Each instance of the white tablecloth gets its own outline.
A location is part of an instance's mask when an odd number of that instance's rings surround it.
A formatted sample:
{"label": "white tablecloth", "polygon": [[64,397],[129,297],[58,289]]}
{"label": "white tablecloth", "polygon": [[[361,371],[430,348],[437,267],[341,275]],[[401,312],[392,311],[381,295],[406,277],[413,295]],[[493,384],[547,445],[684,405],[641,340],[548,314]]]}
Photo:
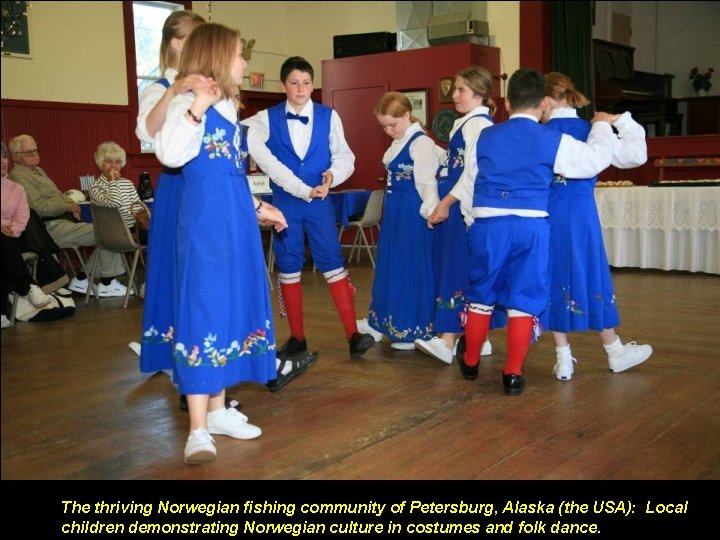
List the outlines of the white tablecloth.
{"label": "white tablecloth", "polygon": [[608,260],[612,266],[626,267],[653,268],[667,270],[682,270],[720,274],[720,187],[603,187],[595,189],[595,197],[601,222]]}

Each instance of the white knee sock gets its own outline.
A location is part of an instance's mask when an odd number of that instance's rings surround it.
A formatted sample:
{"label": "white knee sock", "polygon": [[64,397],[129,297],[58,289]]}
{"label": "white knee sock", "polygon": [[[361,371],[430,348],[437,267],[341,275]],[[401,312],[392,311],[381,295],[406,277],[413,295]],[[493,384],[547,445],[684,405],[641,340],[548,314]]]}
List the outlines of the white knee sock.
{"label": "white knee sock", "polygon": [[618,337],[615,342],[610,345],[602,344],[607,353],[609,357],[618,357],[624,355],[625,351],[624,347],[619,337]]}
{"label": "white knee sock", "polygon": [[573,358],[571,353],[570,344],[563,346],[557,346],[555,347],[557,359],[560,360],[566,359],[565,360]]}

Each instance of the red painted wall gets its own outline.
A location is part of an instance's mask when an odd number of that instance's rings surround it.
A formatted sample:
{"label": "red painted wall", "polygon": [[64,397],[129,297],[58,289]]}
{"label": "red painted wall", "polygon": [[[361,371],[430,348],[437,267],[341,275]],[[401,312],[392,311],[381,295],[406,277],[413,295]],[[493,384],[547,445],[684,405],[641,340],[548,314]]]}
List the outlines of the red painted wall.
{"label": "red painted wall", "polygon": [[[10,100],[3,99],[2,104],[2,135],[6,144],[16,136],[26,133],[35,139],[40,151],[40,165],[55,182],[62,191],[72,188],[80,189],[79,177],[88,173],[96,176],[100,173],[92,157],[99,143],[110,140],[115,141],[128,152],[129,146],[129,115],[128,106],[93,105],[53,102]],[[152,155],[150,162],[136,163],[134,156],[128,155],[128,163],[123,170],[124,176],[136,182],[138,173],[147,170],[155,178],[161,167]]]}
{"label": "red painted wall", "polygon": [[[79,177],[88,174],[97,176],[99,172],[93,158],[94,152],[100,143],[109,140],[115,141],[127,151],[127,163],[122,172],[123,176],[137,184],[140,172],[149,172],[154,183],[163,167],[153,155],[138,153],[135,134],[136,114],[127,106],[120,106],[13,100],[2,99],[2,129],[3,139],[6,144],[14,137],[21,134],[31,135],[36,141],[40,152],[40,165],[63,191],[73,188],[80,189]],[[248,91],[242,94],[246,107],[243,118],[275,104],[286,97],[281,93],[265,93]],[[320,95],[318,90],[314,97],[319,101]]]}
{"label": "red painted wall", "polygon": [[520,67],[527,68],[533,68],[545,73],[552,71],[552,3],[548,1],[521,1],[520,6]]}
{"label": "red painted wall", "polygon": [[[322,61],[323,89],[323,103],[334,108],[342,119],[347,141],[356,156],[355,172],[341,189],[359,188],[368,189],[377,189],[381,187],[377,178],[384,178],[385,172],[381,162],[383,153],[391,143],[391,139],[383,133],[377,122],[373,110],[379,98],[387,91],[418,89],[428,89],[428,129],[430,136],[433,118],[441,109],[454,109],[453,103],[439,103],[439,79],[452,77],[463,68],[473,65],[485,67],[496,77],[493,94],[494,101],[501,108],[499,79],[500,75],[500,52],[498,48],[472,44],[450,45]],[[505,112],[502,108],[495,117],[501,119],[505,117]]]}

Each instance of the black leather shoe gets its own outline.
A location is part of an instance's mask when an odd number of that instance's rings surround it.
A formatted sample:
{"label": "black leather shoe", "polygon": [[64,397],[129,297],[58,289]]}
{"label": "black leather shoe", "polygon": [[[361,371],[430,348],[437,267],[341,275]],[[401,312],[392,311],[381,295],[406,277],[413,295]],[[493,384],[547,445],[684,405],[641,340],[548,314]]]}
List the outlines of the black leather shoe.
{"label": "black leather shoe", "polygon": [[[309,367],[315,363],[319,355],[318,352],[309,353],[303,352],[287,359],[282,360],[278,369],[277,378],[267,382],[266,387],[272,392],[277,392],[285,386],[292,380],[306,371]],[[292,369],[284,375],[282,372],[287,362],[291,363]]]}
{"label": "black leather shoe", "polygon": [[369,334],[364,334],[357,332],[355,332],[349,341],[350,356],[354,358],[360,357],[370,348],[375,344],[374,338]]}
{"label": "black leather shoe", "polygon": [[301,341],[291,336],[280,348],[277,352],[276,357],[282,360],[286,360],[300,353],[307,352],[307,343],[305,338]]}
{"label": "black leather shoe", "polygon": [[458,341],[456,352],[457,363],[462,377],[467,380],[476,380],[478,377],[479,364],[474,366],[469,366],[465,364],[464,360],[466,349],[466,342],[464,334]]}
{"label": "black leather shoe", "polygon": [[510,395],[519,395],[523,392],[525,385],[525,381],[523,376],[514,374],[504,374],[504,372],[502,376],[505,394]]}
{"label": "black leather shoe", "polygon": [[[231,397],[227,396],[225,398],[225,408],[236,408],[239,412],[242,408],[242,404],[237,400]],[[188,412],[187,397],[183,393],[180,398],[179,410]]]}

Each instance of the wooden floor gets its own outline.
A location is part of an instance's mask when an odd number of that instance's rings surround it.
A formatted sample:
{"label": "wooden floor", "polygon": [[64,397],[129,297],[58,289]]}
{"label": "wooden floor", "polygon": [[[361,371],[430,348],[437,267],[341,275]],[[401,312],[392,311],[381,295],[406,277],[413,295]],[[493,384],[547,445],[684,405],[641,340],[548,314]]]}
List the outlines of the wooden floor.
{"label": "wooden floor", "polygon": [[[91,300],[87,308],[78,296],[78,311],[72,319],[47,323],[22,323],[2,331],[2,479],[720,479],[720,280],[716,276],[663,272],[617,271],[613,273],[623,325],[617,331],[623,339],[653,344],[655,353],[647,363],[627,373],[609,374],[605,354],[596,333],[572,335],[573,351],[579,361],[573,381],[563,383],[553,378],[554,350],[550,333],[532,347],[525,366],[527,388],[520,397],[503,396],[500,371],[506,358],[505,331],[496,331],[491,335],[494,353],[481,364],[479,381],[462,380],[455,364],[448,366],[413,351],[393,351],[386,342],[377,345],[362,359],[351,359],[323,276],[307,269],[304,273],[307,343],[321,353],[316,365],[277,394],[270,394],[263,385],[243,384],[230,389],[252,421],[263,428],[263,437],[251,442],[217,436],[218,458],[215,463],[189,467],[182,462],[187,429],[187,415],[177,409],[178,398],[166,375],[143,376],[127,343],[139,337],[142,302],[133,297],[125,310],[120,299]],[[356,305],[360,317],[367,312],[373,270],[363,263],[350,267],[357,288]],[[287,321],[276,321],[279,342],[287,336]]]}

